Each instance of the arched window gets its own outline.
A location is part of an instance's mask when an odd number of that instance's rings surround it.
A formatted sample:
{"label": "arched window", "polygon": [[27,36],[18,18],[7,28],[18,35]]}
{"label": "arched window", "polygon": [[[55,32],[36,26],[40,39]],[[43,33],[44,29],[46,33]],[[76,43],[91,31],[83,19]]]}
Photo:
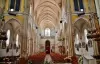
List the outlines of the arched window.
{"label": "arched window", "polygon": [[19,35],[17,33],[16,38],[16,45],[18,48],[18,43]]}
{"label": "arched window", "polygon": [[51,29],[47,28],[45,30],[45,36],[50,36],[50,30]]}
{"label": "arched window", "polygon": [[10,11],[19,11],[20,9],[20,4],[21,0],[10,0]]}
{"label": "arched window", "polygon": [[7,32],[7,36],[8,40],[7,38],[6,42],[7,47],[9,45],[10,37],[10,30],[8,30]]}
{"label": "arched window", "polygon": [[87,30],[86,29],[84,30],[85,42],[88,43],[87,34]]}
{"label": "arched window", "polygon": [[74,3],[75,11],[79,11],[83,12],[84,10],[83,0],[74,0]]}
{"label": "arched window", "polygon": [[80,35],[76,34],[75,42],[75,46],[78,52],[80,47],[81,47],[81,43],[78,42],[80,42],[79,37],[79,36]]}
{"label": "arched window", "polygon": [[76,36],[76,44],[79,44],[79,37],[77,33]]}

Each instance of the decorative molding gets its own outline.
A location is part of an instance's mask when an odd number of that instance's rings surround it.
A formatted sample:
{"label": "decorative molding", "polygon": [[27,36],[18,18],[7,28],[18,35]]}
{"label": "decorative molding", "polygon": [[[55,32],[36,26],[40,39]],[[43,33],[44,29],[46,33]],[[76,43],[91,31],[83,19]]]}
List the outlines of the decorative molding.
{"label": "decorative molding", "polygon": [[56,37],[54,36],[49,36],[51,37],[45,36],[41,36],[41,39],[49,39],[47,38],[54,39]]}

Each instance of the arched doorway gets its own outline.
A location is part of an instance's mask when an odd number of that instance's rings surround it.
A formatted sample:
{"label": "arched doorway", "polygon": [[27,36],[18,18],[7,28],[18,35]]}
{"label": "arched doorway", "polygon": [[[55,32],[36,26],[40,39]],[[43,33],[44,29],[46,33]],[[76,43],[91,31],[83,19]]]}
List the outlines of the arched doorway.
{"label": "arched doorway", "polygon": [[47,40],[45,42],[45,48],[46,54],[50,54],[50,42],[51,41]]}

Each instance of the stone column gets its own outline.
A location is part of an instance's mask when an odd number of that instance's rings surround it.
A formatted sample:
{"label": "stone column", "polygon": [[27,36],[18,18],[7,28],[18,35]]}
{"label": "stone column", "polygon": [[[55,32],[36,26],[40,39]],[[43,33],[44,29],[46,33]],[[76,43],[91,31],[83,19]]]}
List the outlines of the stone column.
{"label": "stone column", "polygon": [[97,42],[95,41],[93,41],[93,45],[94,53],[95,56],[99,55]]}
{"label": "stone column", "polygon": [[20,57],[22,57],[22,52],[23,54],[22,50],[23,52],[23,39],[22,41],[23,37],[22,33],[20,33]]}
{"label": "stone column", "polygon": [[30,50],[29,48],[30,52],[30,55],[34,54],[33,53],[33,39],[31,37],[30,42]]}
{"label": "stone column", "polygon": [[68,35],[68,45],[69,51],[68,56],[73,56],[74,54],[74,45],[72,32],[72,26],[71,13],[71,9],[69,8],[71,8],[70,4],[70,0],[67,0],[67,14],[68,26],[68,32],[69,30]]}
{"label": "stone column", "polygon": [[34,42],[34,55],[36,52],[36,39]]}
{"label": "stone column", "polygon": [[100,1],[99,0],[95,0],[96,10],[97,8],[97,14],[99,18],[98,17],[99,21],[99,26],[100,24]]}
{"label": "stone column", "polygon": [[26,15],[24,15],[24,21],[22,29],[23,30],[22,33],[23,34],[22,37],[22,56],[27,57],[27,41],[28,43],[27,35],[28,23],[28,16]]}
{"label": "stone column", "polygon": [[20,57],[23,57],[23,52],[24,48],[23,41],[24,38],[23,33],[23,28],[22,26],[22,30],[20,34],[21,38],[21,44],[20,49],[21,47],[21,53]]}
{"label": "stone column", "polygon": [[33,39],[31,39],[31,56],[33,53]]}

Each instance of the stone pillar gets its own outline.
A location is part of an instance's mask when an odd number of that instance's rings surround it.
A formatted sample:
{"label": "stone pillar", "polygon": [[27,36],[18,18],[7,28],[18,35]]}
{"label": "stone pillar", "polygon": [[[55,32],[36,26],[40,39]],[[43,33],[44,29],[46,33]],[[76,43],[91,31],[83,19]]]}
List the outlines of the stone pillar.
{"label": "stone pillar", "polygon": [[23,36],[25,35],[22,35],[22,36],[21,40],[22,38],[21,43],[21,57],[25,57],[26,51],[27,53],[26,46],[27,45],[25,40],[27,39]]}
{"label": "stone pillar", "polygon": [[33,39],[31,39],[31,47],[32,45],[31,50],[31,56],[33,53]]}
{"label": "stone pillar", "polygon": [[34,42],[34,55],[36,52],[36,39]]}
{"label": "stone pillar", "polygon": [[31,52],[30,48],[31,50],[31,43],[30,39],[28,39],[27,48],[27,52],[29,56]]}
{"label": "stone pillar", "polygon": [[20,57],[23,57],[24,52],[23,54],[24,50],[23,52],[24,48],[24,47],[23,43],[24,45],[23,40],[24,39],[23,32],[23,26],[22,28],[22,32],[20,33],[21,39],[21,44],[20,49],[21,47],[21,53]]}
{"label": "stone pillar", "polygon": [[33,51],[32,54],[34,54],[34,39],[33,37],[32,42],[33,46],[32,47]]}
{"label": "stone pillar", "polygon": [[36,35],[36,38],[35,49],[36,54],[38,51],[38,35]]}
{"label": "stone pillar", "polygon": [[72,26],[71,13],[71,9],[69,8],[71,8],[70,4],[70,0],[67,0],[67,14],[68,26],[68,32],[69,30],[68,35],[68,45],[69,51],[68,56],[73,56],[74,54],[74,45],[72,32]]}
{"label": "stone pillar", "polygon": [[23,56],[26,57],[27,55],[27,37],[24,37],[23,40],[23,45],[22,43],[23,47],[23,51],[22,49],[23,53]]}
{"label": "stone pillar", "polygon": [[23,34],[22,39],[23,40],[22,43],[22,56],[27,57],[27,45],[28,39],[27,38],[28,34],[27,36],[28,24],[28,16],[26,15],[24,15],[24,21],[22,29],[23,30],[22,33]]}
{"label": "stone pillar", "polygon": [[98,49],[98,45],[96,41],[93,41],[93,45],[94,53],[95,57],[97,55],[99,55]]}
{"label": "stone pillar", "polygon": [[69,38],[65,37],[65,54],[68,55],[68,39]]}
{"label": "stone pillar", "polygon": [[96,10],[97,8],[97,14],[99,18],[98,17],[99,21],[99,26],[100,24],[100,1],[99,0],[95,0]]}
{"label": "stone pillar", "polygon": [[33,46],[32,37],[30,40],[30,55],[34,54],[33,53]]}

